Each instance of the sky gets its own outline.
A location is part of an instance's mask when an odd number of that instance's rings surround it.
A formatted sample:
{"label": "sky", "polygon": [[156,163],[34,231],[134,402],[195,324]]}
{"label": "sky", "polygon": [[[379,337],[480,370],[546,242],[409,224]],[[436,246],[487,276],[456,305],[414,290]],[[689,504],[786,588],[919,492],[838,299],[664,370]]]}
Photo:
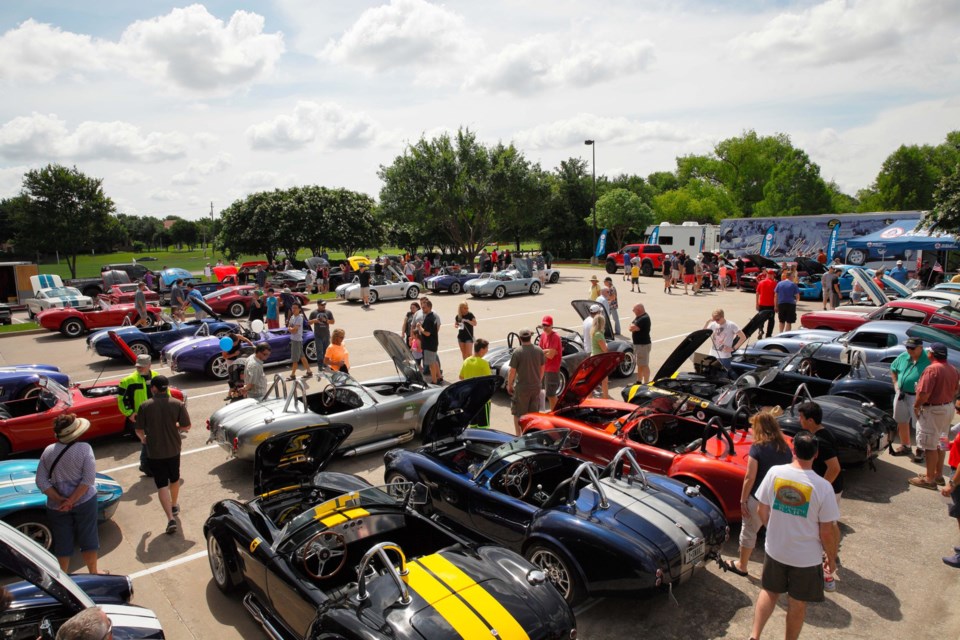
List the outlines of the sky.
{"label": "sky", "polygon": [[530,161],[549,171],[571,156],[593,161],[586,139],[596,140],[596,175],[639,174],[675,170],[677,156],[709,153],[717,142],[753,129],[761,135],[786,134],[821,166],[822,176],[850,194],[873,183],[884,159],[902,144],[938,144],[960,124],[960,0],[501,0],[433,2],[426,0],[267,0],[174,4],[157,0],[15,0],[0,5],[0,198],[18,194],[26,171],[53,163],[66,164],[99,179],[121,213],[195,219],[218,212],[252,192],[305,184],[347,188],[379,197],[378,171],[419,139],[469,127],[484,144],[514,143]]}

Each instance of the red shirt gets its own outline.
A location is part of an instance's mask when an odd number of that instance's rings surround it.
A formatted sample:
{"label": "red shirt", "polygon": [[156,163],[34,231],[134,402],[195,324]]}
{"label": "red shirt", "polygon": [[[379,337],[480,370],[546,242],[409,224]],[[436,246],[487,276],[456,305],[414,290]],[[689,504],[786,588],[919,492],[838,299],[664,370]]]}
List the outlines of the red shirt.
{"label": "red shirt", "polygon": [[931,358],[932,362],[923,372],[916,386],[916,392],[929,394],[925,404],[938,405],[952,403],[956,393],[960,375],[954,367],[945,361],[939,361]]}
{"label": "red shirt", "polygon": [[765,277],[757,283],[756,291],[757,301],[760,306],[772,307],[775,306],[775,290],[776,284],[773,278]]}
{"label": "red shirt", "polygon": [[560,336],[555,330],[549,333],[545,332],[541,334],[538,345],[545,353],[547,349],[556,349],[556,355],[552,358],[547,358],[544,367],[544,372],[559,372],[561,367],[562,355],[562,342]]}

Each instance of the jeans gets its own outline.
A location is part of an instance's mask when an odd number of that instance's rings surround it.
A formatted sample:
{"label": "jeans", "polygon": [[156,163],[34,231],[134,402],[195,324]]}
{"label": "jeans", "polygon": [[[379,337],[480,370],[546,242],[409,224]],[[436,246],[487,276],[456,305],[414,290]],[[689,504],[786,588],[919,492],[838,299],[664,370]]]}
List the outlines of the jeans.
{"label": "jeans", "polygon": [[322,371],[324,367],[324,359],[326,350],[330,343],[329,337],[315,333],[315,343],[317,354],[317,361],[318,371]]}
{"label": "jeans", "polygon": [[617,336],[621,334],[621,325],[619,316],[617,308],[611,308],[609,315],[611,319],[613,326],[614,332]]}

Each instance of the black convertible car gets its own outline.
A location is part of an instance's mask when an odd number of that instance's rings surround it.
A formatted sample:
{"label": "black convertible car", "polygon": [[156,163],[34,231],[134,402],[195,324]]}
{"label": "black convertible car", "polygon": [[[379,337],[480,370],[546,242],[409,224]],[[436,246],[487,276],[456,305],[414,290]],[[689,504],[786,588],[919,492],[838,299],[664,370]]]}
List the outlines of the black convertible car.
{"label": "black convertible car", "polygon": [[247,590],[243,603],[271,638],[299,640],[489,638],[576,638],[574,614],[543,572],[516,553],[494,546],[477,546],[415,512],[409,505],[425,500],[426,487],[410,485],[376,488],[357,476],[320,471],[352,429],[349,425],[332,424],[302,429],[270,438],[257,449],[254,473],[256,498],[247,503],[227,499],[215,504],[204,526],[214,583],[223,591]]}

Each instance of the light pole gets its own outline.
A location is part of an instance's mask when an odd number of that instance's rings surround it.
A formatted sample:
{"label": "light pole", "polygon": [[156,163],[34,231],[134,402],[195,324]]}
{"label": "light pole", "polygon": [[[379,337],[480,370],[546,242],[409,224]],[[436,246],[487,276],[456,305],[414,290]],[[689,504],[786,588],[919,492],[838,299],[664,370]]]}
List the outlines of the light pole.
{"label": "light pole", "polygon": [[591,139],[583,141],[585,145],[591,146],[592,150],[592,170],[593,198],[592,209],[593,231],[593,242],[591,250],[591,257],[590,264],[596,266],[598,262],[596,254],[597,236],[596,207],[596,186],[595,141]]}

